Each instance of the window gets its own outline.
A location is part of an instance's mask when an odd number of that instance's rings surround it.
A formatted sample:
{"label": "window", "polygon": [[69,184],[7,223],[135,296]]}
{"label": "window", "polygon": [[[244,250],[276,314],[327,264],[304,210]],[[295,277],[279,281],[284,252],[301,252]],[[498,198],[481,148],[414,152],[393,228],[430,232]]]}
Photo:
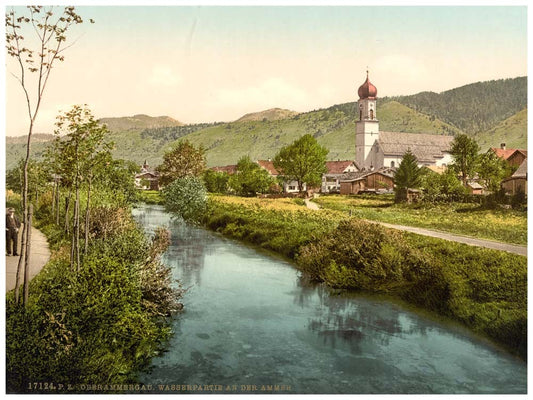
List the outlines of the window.
{"label": "window", "polygon": [[362,120],[362,114],[363,116],[362,110],[360,110],[360,120]]}
{"label": "window", "polygon": [[391,161],[390,166],[392,168],[396,167],[395,166],[395,162],[393,161]]}
{"label": "window", "polygon": [[373,120],[374,118],[374,112],[371,108],[370,113],[370,119]]}

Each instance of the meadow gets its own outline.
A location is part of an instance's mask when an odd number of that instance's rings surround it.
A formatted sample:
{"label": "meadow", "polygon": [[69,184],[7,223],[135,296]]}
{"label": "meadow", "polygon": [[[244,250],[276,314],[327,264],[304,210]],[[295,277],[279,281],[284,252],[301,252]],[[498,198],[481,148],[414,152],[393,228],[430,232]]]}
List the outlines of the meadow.
{"label": "meadow", "polygon": [[527,212],[502,209],[488,209],[474,203],[453,203],[431,204],[422,203],[414,204],[395,204],[392,195],[364,196],[323,195],[313,200],[323,208],[347,213],[358,218],[395,224],[419,227],[448,232],[468,236],[516,244],[527,244]]}

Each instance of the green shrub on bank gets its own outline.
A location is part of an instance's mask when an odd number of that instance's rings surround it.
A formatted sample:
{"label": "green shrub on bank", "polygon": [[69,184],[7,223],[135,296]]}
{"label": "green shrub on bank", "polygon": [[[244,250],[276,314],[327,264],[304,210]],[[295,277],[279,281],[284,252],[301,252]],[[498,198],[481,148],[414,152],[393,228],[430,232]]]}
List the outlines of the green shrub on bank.
{"label": "green shrub on bank", "polygon": [[207,205],[207,191],[204,184],[200,178],[189,176],[185,177],[176,179],[165,188],[162,193],[166,210],[171,212],[181,217],[185,220],[191,222],[198,222],[205,212]]}
{"label": "green shrub on bank", "polygon": [[[162,344],[171,334],[166,317],[181,308],[179,301],[182,292],[172,289],[170,270],[160,263],[160,256],[168,244],[168,232],[158,231],[150,244],[141,229],[135,225],[130,215],[117,210],[112,215],[119,216],[120,222],[106,221],[104,225],[110,227],[105,236],[101,225],[105,222],[95,220],[93,226],[99,226],[92,238],[87,254],[83,256],[79,273],[69,268],[68,247],[57,248],[51,260],[31,282],[29,303],[26,308],[13,304],[13,293],[9,293],[6,309],[6,370],[8,391],[18,393],[28,391],[29,382],[52,382],[77,385],[90,383],[117,384],[135,381],[135,373],[161,350]],[[47,233],[56,232],[46,224],[43,230]]]}

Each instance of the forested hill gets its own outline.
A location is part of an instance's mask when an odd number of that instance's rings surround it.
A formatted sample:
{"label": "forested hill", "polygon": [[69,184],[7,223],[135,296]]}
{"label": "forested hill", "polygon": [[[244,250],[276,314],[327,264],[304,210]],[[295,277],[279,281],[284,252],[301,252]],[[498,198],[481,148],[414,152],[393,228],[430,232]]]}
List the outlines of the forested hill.
{"label": "forested hill", "polygon": [[[380,107],[391,101],[396,101],[414,110],[445,122],[470,135],[478,134],[496,127],[499,123],[521,111],[527,107],[527,77],[516,77],[518,78],[496,80],[474,83],[440,93],[430,92],[422,92],[414,95],[378,98],[378,118],[381,122],[379,115]],[[329,108],[341,111],[348,115],[356,116],[356,101],[336,105]]]}
{"label": "forested hill", "polygon": [[437,94],[432,92],[422,92],[414,95],[389,98],[395,100],[415,110],[435,117],[460,129],[469,134],[476,134],[491,129],[504,120],[512,116],[527,107],[527,77],[517,77],[519,78],[497,80],[474,83]]}

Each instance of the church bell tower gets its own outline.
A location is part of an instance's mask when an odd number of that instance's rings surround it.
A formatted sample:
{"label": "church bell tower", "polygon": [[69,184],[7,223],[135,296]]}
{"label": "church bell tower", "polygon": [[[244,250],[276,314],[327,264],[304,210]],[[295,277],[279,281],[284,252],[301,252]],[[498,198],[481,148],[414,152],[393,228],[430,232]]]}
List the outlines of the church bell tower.
{"label": "church bell tower", "polygon": [[377,119],[376,112],[377,89],[374,85],[370,83],[367,70],[367,77],[365,82],[358,89],[359,100],[357,105],[358,119],[356,123],[356,155],[355,160],[359,167],[369,169],[373,167],[371,157],[371,150],[374,143],[379,138],[379,123]]}

